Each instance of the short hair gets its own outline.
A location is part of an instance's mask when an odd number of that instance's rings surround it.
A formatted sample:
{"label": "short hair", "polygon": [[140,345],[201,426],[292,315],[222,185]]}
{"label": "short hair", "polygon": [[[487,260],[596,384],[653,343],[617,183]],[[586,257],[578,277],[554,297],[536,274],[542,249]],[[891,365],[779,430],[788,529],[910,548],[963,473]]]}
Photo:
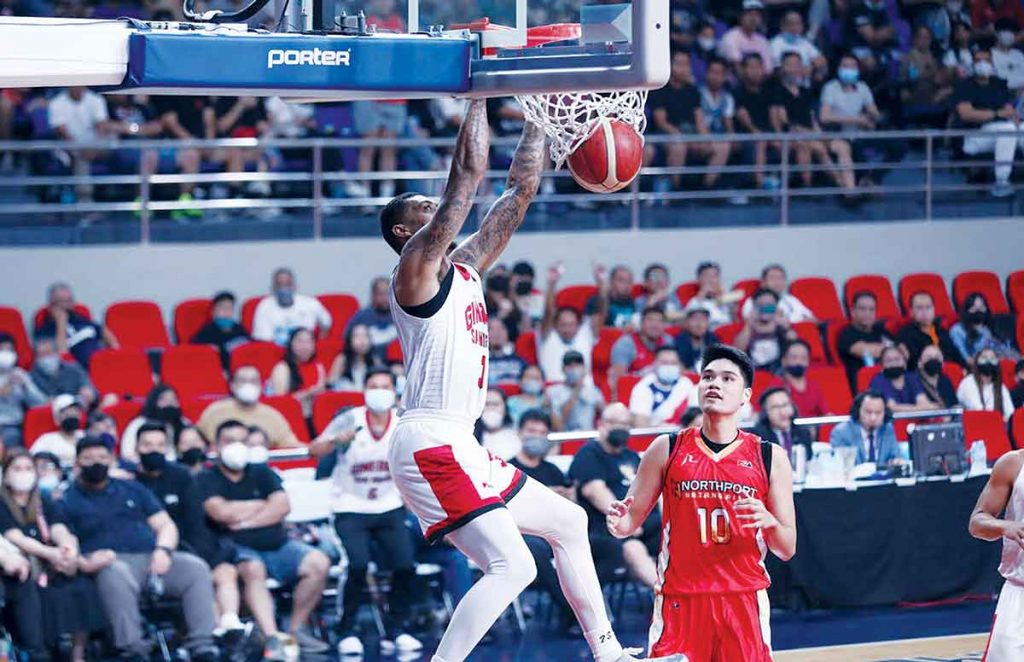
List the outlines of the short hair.
{"label": "short hair", "polygon": [[529,421],[534,421],[542,423],[550,430],[552,427],[552,423],[550,415],[542,409],[538,408],[531,408],[522,413],[519,422],[518,429],[522,430],[522,429]]}
{"label": "short hair", "polygon": [[573,350],[565,352],[562,358],[562,364],[565,366],[576,364],[585,364],[585,359],[581,352]]}
{"label": "short hair", "polygon": [[612,268],[609,272],[609,278],[613,278],[617,274],[624,271],[628,273],[632,276],[632,273],[629,267],[625,265],[620,264],[612,267]]}
{"label": "short hair", "polygon": [[766,389],[761,395],[759,399],[759,409],[764,410],[765,404],[768,398],[775,394],[782,393],[786,394],[792,402],[792,399],[787,389],[781,386],[774,386]]}
{"label": "short hair", "polygon": [[518,261],[513,266],[511,270],[512,274],[520,276],[528,276],[532,278],[536,275],[532,264],[526,261]]}
{"label": "short hair", "polygon": [[781,62],[785,62],[788,59],[795,57],[802,61],[802,56],[800,52],[793,50],[788,51],[784,52],[781,58]]}
{"label": "short hair", "polygon": [[668,273],[668,268],[665,264],[661,263],[651,263],[644,269],[643,274],[643,279],[647,280],[653,272],[657,270],[661,270]]}
{"label": "short hair", "polygon": [[709,269],[714,269],[720,272],[721,270],[720,266],[717,262],[711,261],[703,261],[698,264],[695,274],[699,278],[701,274],[705,271]]}
{"label": "short hair", "polygon": [[713,65],[719,65],[728,71],[728,64],[725,60],[717,56],[715,56],[710,58],[706,64],[706,70],[709,69]]}
{"label": "short hair", "polygon": [[762,269],[761,274],[761,280],[764,280],[769,272],[774,270],[778,270],[782,272],[785,277],[787,274],[786,269],[782,265],[778,263],[772,263],[767,265]]}
{"label": "short hair", "polygon": [[877,298],[873,292],[866,290],[861,290],[854,294],[851,301],[855,307],[861,298],[868,297],[877,304]]}
{"label": "short hair", "polygon": [[393,228],[404,221],[404,216],[409,200],[419,194],[414,192],[404,192],[391,199],[381,211],[379,216],[381,233],[384,239],[395,252],[400,255],[404,246],[394,234]]}
{"label": "short hair", "polygon": [[979,54],[984,53],[988,54],[988,55],[991,60],[992,55],[990,47],[983,45],[979,45],[973,52],[973,57],[976,59]]}
{"label": "short hair", "polygon": [[42,334],[34,336],[33,341],[34,346],[38,347],[41,343],[48,342],[56,342],[56,339],[54,335],[45,334]]}
{"label": "short hair", "polygon": [[86,435],[79,440],[76,444],[76,457],[80,455],[85,451],[92,448],[102,448],[109,451],[110,449],[106,441],[102,437],[95,435]]}
{"label": "short hair", "polygon": [[726,360],[736,365],[739,369],[743,378],[746,387],[751,387],[753,382],[754,372],[754,366],[752,361],[747,353],[733,346],[721,344],[713,344],[704,351],[702,358],[702,362],[705,367],[715,360],[721,359]]}
{"label": "short hair", "polygon": [[224,421],[217,426],[215,433],[215,439],[219,440],[223,432],[229,429],[240,428],[246,430],[248,433],[248,427],[240,421],[236,419],[229,419]]}
{"label": "short hair", "polygon": [[692,406],[686,409],[681,416],[680,421],[681,426],[685,428],[690,426],[697,417],[702,414],[702,410],[698,407]]}
{"label": "short hair", "polygon": [[67,282],[63,281],[57,281],[48,286],[47,291],[47,301],[52,300],[53,296],[58,290],[65,289],[71,291],[71,286]]}
{"label": "short hair", "polygon": [[229,301],[232,303],[236,303],[236,297],[232,292],[228,291],[220,291],[215,294],[211,302],[215,305],[223,301]]}
{"label": "short hair", "polygon": [[812,349],[809,343],[805,340],[801,338],[795,338],[786,343],[783,349],[782,354],[784,356],[792,346],[803,346],[807,351],[809,355],[811,353]]}
{"label": "short hair", "polygon": [[677,348],[673,345],[667,344],[659,347],[655,350],[654,355],[656,357],[660,354],[668,352],[671,352],[677,356],[678,359],[679,353]]}
{"label": "short hair", "polygon": [[756,290],[751,299],[756,301],[759,298],[763,296],[771,296],[777,304],[781,299],[778,293],[768,288],[762,287]]}
{"label": "short hair", "polygon": [[270,438],[268,432],[262,427],[258,425],[251,425],[247,427],[247,434],[259,434],[263,436],[269,444]]}
{"label": "short hair", "polygon": [[919,296],[927,296],[932,302],[934,305],[934,298],[931,293],[925,290],[917,290],[910,295],[909,300],[909,305],[913,306],[914,299]]}
{"label": "short hair", "polygon": [[763,65],[763,59],[759,53],[753,52],[746,52],[743,56],[740,62],[741,67],[746,67],[749,61],[755,60]]}
{"label": "short hair", "polygon": [[852,52],[846,52],[841,55],[839,62],[843,61],[841,60],[849,58],[853,60],[857,63],[858,67],[861,65],[860,60],[857,55]]}
{"label": "short hair", "polygon": [[388,375],[393,386],[395,383],[395,377],[388,367],[382,366],[375,366],[368,369],[366,373],[363,381],[366,382],[372,377],[378,375]]}
{"label": "short hair", "polygon": [[138,428],[136,435],[136,439],[140,438],[144,433],[151,432],[161,432],[166,438],[168,435],[168,431],[164,424],[160,422],[151,420],[147,420]]}
{"label": "short hair", "polygon": [[665,317],[665,313],[664,309],[660,306],[653,305],[649,305],[644,308],[641,314],[641,319],[645,318],[650,314],[657,314],[664,318]]}
{"label": "short hair", "polygon": [[574,307],[570,306],[561,306],[557,308],[554,318],[557,319],[561,314],[565,312],[569,312],[576,317],[577,321],[582,321],[582,316],[579,310]]}
{"label": "short hair", "polygon": [[278,276],[283,275],[287,275],[294,279],[295,279],[295,275],[293,270],[289,267],[282,266],[275,269],[272,274],[272,280],[276,280]]}

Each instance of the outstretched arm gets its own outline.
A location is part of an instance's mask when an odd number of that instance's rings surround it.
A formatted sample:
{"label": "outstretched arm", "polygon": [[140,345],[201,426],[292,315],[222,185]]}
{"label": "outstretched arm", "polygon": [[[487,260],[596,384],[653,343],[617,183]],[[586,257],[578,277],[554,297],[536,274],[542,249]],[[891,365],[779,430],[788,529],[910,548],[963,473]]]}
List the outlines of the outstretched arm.
{"label": "outstretched arm", "polygon": [[511,164],[505,190],[483,219],[480,229],[463,242],[450,256],[453,261],[469,264],[482,274],[493,264],[504,250],[516,229],[520,227],[528,207],[539,187],[544,160],[545,137],[541,127],[531,122],[527,122]]}
{"label": "outstretched arm", "polygon": [[1024,464],[1024,455],[1016,452],[1003,455],[996,463],[989,479],[978,500],[969,522],[969,532],[976,538],[989,541],[995,541],[1005,537],[1024,547],[1024,524],[999,518],[1008,504],[1014,483]]}
{"label": "outstretched arm", "polygon": [[400,304],[410,306],[425,303],[437,293],[440,281],[448,271],[447,250],[458,235],[472,206],[473,197],[486,171],[488,161],[490,128],[487,121],[485,100],[472,100],[456,141],[451,168],[444,193],[431,220],[414,234],[403,248],[395,281],[396,295]]}

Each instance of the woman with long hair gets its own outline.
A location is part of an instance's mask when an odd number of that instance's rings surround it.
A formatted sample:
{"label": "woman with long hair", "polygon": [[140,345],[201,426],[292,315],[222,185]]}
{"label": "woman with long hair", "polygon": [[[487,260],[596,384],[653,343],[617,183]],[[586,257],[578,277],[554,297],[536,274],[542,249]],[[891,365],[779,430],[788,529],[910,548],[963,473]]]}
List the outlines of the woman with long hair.
{"label": "woman with long hair", "polygon": [[272,370],[270,378],[270,390],[273,395],[285,395],[290,394],[300,402],[305,416],[310,417],[314,398],[326,388],[326,370],[316,355],[316,342],[312,331],[304,328],[297,328],[291,332],[286,348],[285,356]]}
{"label": "woman with long hair", "polygon": [[999,359],[995,351],[991,349],[983,349],[974,356],[970,373],[961,381],[957,391],[957,396],[962,406],[968,410],[998,411],[1003,414],[1004,419],[1009,420],[1013,413],[1012,399],[1009,390],[1002,381]]}
{"label": "woman with long hair", "polygon": [[343,352],[336,357],[329,372],[328,380],[334,390],[343,391],[363,391],[367,372],[372,368],[384,365],[380,359],[373,351],[368,325],[363,324],[352,324],[345,333]]}
{"label": "woman with long hair", "polygon": [[950,329],[950,338],[963,356],[964,361],[968,363],[982,350],[991,349],[996,353],[997,357],[1015,360],[1020,357],[1020,353],[1015,350],[1010,342],[1000,336],[993,323],[993,317],[987,299],[980,292],[971,292],[965,299],[959,315],[959,322]]}
{"label": "woman with long hair", "polygon": [[136,451],[137,433],[140,427],[148,421],[156,421],[164,424],[168,432],[168,438],[175,439],[181,430],[192,423],[182,416],[181,402],[179,396],[173,387],[165,383],[159,383],[148,393],[139,415],[127,424],[121,438],[119,457],[134,462],[140,461]]}

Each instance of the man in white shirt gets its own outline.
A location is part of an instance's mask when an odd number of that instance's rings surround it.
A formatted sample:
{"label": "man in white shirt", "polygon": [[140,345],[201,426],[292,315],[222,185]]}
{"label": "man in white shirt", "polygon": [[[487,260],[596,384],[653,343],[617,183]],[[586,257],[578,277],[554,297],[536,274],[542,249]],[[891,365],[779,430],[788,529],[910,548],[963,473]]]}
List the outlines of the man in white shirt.
{"label": "man in white shirt", "polygon": [[666,424],[678,424],[684,412],[690,407],[696,405],[696,393],[694,384],[686,377],[682,375],[682,366],[677,350],[671,346],[663,346],[656,351],[653,372],[646,375],[635,385],[629,398],[629,408],[633,415],[635,427]]}
{"label": "man in white shirt", "polygon": [[1024,54],[1015,47],[1016,37],[1014,21],[1010,19],[1000,19],[996,24],[997,40],[992,50],[992,61],[996,71],[996,75],[1006,81],[1008,87],[1015,94],[1021,91],[1024,86]]}
{"label": "man in white shirt", "polygon": [[[787,274],[783,266],[779,264],[770,264],[763,269],[761,275],[761,287],[772,290],[779,295],[778,310],[792,323],[809,321],[814,322],[816,320],[812,312],[796,297],[788,292]],[[743,319],[748,319],[753,312],[753,297],[749,297],[744,304],[741,312]]]}
{"label": "man in white shirt", "polygon": [[[73,143],[85,143],[97,141],[105,131],[109,120],[106,103],[101,96],[83,87],[69,87],[51,100],[48,105],[48,119],[50,127],[60,138]],[[90,172],[90,164],[105,153],[97,150],[76,150],[70,155],[75,176],[88,176]],[[92,200],[92,185],[81,184],[76,187],[76,193],[82,201]]]}
{"label": "man in white shirt", "polygon": [[780,32],[769,42],[774,63],[781,63],[784,54],[788,52],[794,52],[799,54],[807,76],[816,80],[823,80],[828,71],[828,62],[817,47],[804,36],[805,32],[803,18],[800,12],[794,10],[786,13],[780,25]]}
{"label": "man in white shirt", "polygon": [[332,316],[318,299],[296,293],[295,276],[291,269],[282,267],[274,271],[272,278],[271,294],[260,301],[255,311],[252,337],[256,340],[273,342],[281,346],[285,346],[292,331],[298,328],[304,328],[316,332],[319,328],[319,337],[327,337],[332,323]]}
{"label": "man in white shirt", "polygon": [[60,429],[42,434],[35,440],[26,440],[30,445],[30,452],[34,455],[45,452],[50,453],[58,457],[62,465],[66,467],[75,464],[76,448],[77,441],[85,434],[81,429],[83,413],[81,405],[74,395],[62,394],[54,398],[51,404],[51,408],[54,422]]}
{"label": "man in white shirt", "polygon": [[595,297],[599,309],[585,321],[579,310],[569,307],[558,307],[556,303],[556,291],[558,282],[562,274],[562,267],[558,265],[548,268],[548,284],[545,297],[545,310],[538,338],[538,361],[546,380],[550,382],[564,382],[563,357],[568,351],[575,351],[582,355],[586,370],[589,374],[591,357],[595,343],[607,312],[607,281],[603,277],[603,273],[594,275],[599,287],[604,288],[604,292]]}

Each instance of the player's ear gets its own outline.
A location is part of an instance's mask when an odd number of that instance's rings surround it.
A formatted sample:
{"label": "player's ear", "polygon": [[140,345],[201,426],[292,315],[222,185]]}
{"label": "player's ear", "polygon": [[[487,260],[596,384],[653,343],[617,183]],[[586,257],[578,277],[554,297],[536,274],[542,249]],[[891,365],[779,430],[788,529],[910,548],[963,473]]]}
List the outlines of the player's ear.
{"label": "player's ear", "polygon": [[744,387],[743,393],[742,404],[744,405],[748,404],[751,400],[752,396],[752,387]]}
{"label": "player's ear", "polygon": [[409,229],[405,225],[401,224],[395,224],[391,229],[392,233],[397,237],[401,239],[408,239],[412,234]]}

